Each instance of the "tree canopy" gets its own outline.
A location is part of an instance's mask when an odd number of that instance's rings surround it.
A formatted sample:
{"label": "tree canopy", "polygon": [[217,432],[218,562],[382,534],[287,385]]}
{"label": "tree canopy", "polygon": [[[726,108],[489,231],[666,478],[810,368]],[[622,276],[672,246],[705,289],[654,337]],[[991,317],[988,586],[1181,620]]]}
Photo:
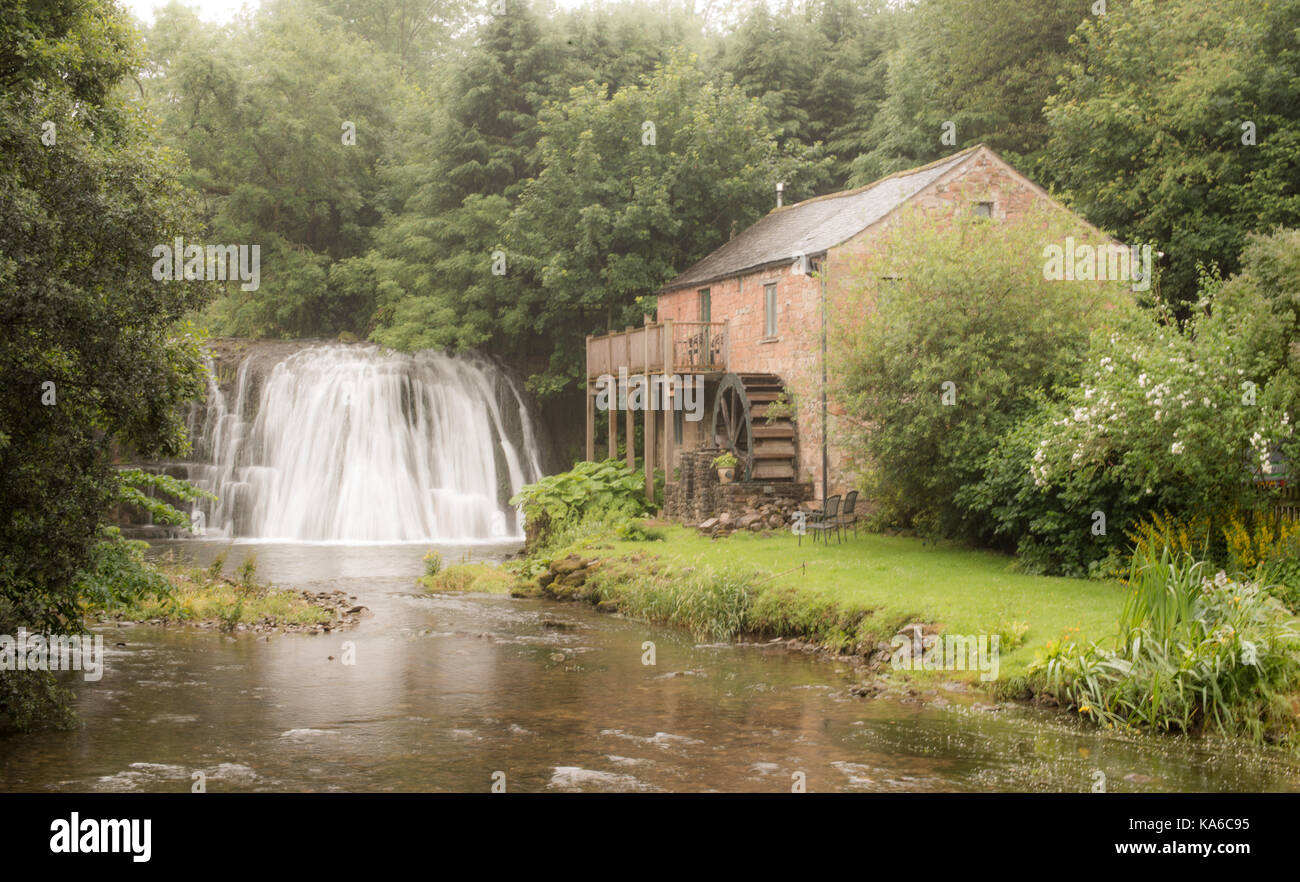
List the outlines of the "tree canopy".
{"label": "tree canopy", "polygon": [[[1249,233],[1297,223],[1297,0],[1229,0],[1207,9],[1192,0],[1100,4],[1091,0],[808,0],[771,4],[639,0],[560,11],[539,0],[504,0],[481,7],[454,0],[272,0],[218,32],[178,5],[166,9],[148,33],[149,73],[140,81],[167,142],[190,157],[185,182],[203,195],[198,207],[217,235],[263,243],[268,268],[259,291],[227,290],[204,316],[215,332],[274,337],[351,334],[401,348],[476,348],[523,361],[535,391],[558,395],[576,371],[574,339],[638,318],[644,296],[768,208],[777,165],[796,199],[861,184],[983,141],[1105,231],[1165,252],[1161,296],[1186,304],[1196,299],[1198,265],[1235,272]],[[636,112],[648,115],[663,137],[652,154],[626,129]],[[702,137],[711,127],[728,143],[679,150],[673,139]],[[343,143],[339,126],[355,126],[355,143]]]}

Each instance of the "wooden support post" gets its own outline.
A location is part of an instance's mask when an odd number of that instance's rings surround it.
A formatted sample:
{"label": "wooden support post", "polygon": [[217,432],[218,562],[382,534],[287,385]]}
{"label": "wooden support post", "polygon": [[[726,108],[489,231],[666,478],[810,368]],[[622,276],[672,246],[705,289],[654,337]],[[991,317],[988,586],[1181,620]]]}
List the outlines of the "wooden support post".
{"label": "wooden support post", "polygon": [[644,461],[645,491],[647,500],[652,500],[654,492],[654,474],[656,441],[655,432],[655,411],[648,405],[644,411],[644,442],[645,452]]}
{"label": "wooden support post", "polygon": [[[643,433],[644,463],[645,493],[647,500],[654,500],[654,476],[653,472],[655,443],[653,401],[646,401],[644,409],[644,424]],[[644,363],[645,371],[643,375],[646,384],[645,391],[648,397],[651,376],[650,367],[650,332],[651,326],[647,324],[643,337]]]}
{"label": "wooden support post", "polygon": [[625,411],[626,463],[630,470],[635,470],[635,437],[634,433],[635,425],[635,414],[631,407],[627,407]]}
{"label": "wooden support post", "polygon": [[587,335],[585,352],[586,366],[586,382],[585,386],[586,396],[586,444],[585,451],[586,461],[594,461],[594,417],[595,401],[591,379],[591,335]]}
{"label": "wooden support post", "polygon": [[[611,391],[607,413],[608,421],[608,459],[612,460],[617,458],[617,412],[618,406],[617,383]],[[613,351],[613,335],[611,330],[606,336],[608,370],[612,376],[617,377],[617,367],[614,362]]]}
{"label": "wooden support post", "polygon": [[594,437],[595,398],[590,381],[587,386],[586,409],[586,447],[585,452],[587,461],[594,461],[595,450]]}
{"label": "wooden support post", "polygon": [[[674,441],[674,427],[673,412],[670,401],[665,396],[663,400],[665,405],[663,412],[663,466],[666,484],[672,480],[673,453]],[[664,367],[664,374],[665,390],[674,371],[673,358],[673,322],[669,319],[665,324]],[[680,394],[680,390],[674,389],[674,393]]]}
{"label": "wooden support post", "polygon": [[[635,415],[629,403],[625,408],[625,422],[626,454],[625,461],[629,470],[635,470],[635,446],[634,439]],[[625,329],[627,344],[628,362],[632,361],[631,345],[633,328],[629,326]]]}
{"label": "wooden support post", "polygon": [[617,441],[618,409],[617,390],[616,384],[611,393],[607,412],[608,422],[608,459],[617,459],[618,454]]}

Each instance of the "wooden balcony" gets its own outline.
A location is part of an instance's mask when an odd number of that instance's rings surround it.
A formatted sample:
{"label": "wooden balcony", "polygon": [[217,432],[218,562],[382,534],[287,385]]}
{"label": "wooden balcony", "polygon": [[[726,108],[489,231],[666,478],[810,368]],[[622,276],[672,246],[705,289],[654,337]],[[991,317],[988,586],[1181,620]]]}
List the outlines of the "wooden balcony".
{"label": "wooden balcony", "polygon": [[608,374],[617,375],[621,367],[629,373],[686,374],[721,372],[727,370],[728,352],[728,335],[726,322],[676,322],[669,320],[662,323],[648,323],[642,327],[587,338],[587,376],[589,380]]}

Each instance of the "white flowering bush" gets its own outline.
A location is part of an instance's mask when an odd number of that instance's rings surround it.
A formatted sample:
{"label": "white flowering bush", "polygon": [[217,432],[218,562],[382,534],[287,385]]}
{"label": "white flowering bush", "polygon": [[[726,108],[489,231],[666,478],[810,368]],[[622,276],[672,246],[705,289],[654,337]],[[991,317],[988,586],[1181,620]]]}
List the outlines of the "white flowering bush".
{"label": "white flowering bush", "polygon": [[1232,505],[1248,487],[1252,472],[1266,479],[1271,470],[1270,454],[1294,437],[1291,414],[1262,392],[1259,378],[1248,377],[1228,342],[1202,334],[1193,326],[1181,332],[1172,328],[1127,328],[1109,335],[1096,345],[1080,386],[1072,389],[1039,440],[1028,467],[1036,487],[1067,481],[1071,473],[1107,469],[1122,478],[1123,494],[1118,500],[1097,500],[1150,509],[1193,507],[1198,500]]}
{"label": "white flowering bush", "polygon": [[[985,480],[959,493],[958,502],[971,509],[988,513],[999,535],[1014,540],[1027,569],[1078,574],[1107,570],[1126,549],[1125,530],[1154,511],[1184,515],[1258,509],[1271,501],[1256,485],[1271,478],[1277,453],[1292,462],[1300,461],[1294,426],[1300,386],[1290,358],[1300,336],[1300,260],[1280,258],[1294,236],[1256,242],[1256,259],[1246,273],[1224,284],[1206,275],[1196,317],[1181,325],[1136,313],[1112,330],[1094,334],[1079,382],[1052,401],[1045,398],[1038,411],[1007,436],[985,462]],[[1264,275],[1260,264],[1274,268],[1271,276]]]}

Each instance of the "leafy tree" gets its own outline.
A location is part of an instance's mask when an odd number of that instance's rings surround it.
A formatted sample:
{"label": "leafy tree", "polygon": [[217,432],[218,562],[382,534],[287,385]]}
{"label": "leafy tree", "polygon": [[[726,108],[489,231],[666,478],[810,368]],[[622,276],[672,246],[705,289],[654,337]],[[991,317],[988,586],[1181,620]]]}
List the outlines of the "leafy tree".
{"label": "leafy tree", "polygon": [[652,0],[624,0],[616,5],[588,6],[560,14],[554,19],[564,41],[566,87],[592,81],[605,84],[609,94],[638,83],[657,66],[667,63],[675,53],[696,52],[703,56],[707,54],[702,19],[688,8],[671,4],[665,13],[665,3]]}
{"label": "leafy tree", "polygon": [[396,125],[393,108],[408,99],[390,56],[344,28],[341,22],[306,0],[279,0],[264,5],[254,17],[216,30],[199,22],[192,11],[174,4],[161,12],[149,38],[156,74],[150,78],[150,98],[174,144],[188,152],[192,169],[183,181],[203,193],[211,235],[218,242],[259,244],[262,268],[260,287],[249,292],[232,283],[214,312],[218,331],[246,336],[308,336],[366,329],[375,304],[363,293],[331,287],[328,270],[334,261],[365,253],[378,222],[379,165],[389,153]]}
{"label": "leafy tree", "polygon": [[765,3],[754,3],[742,23],[725,37],[720,65],[748,95],[761,101],[781,146],[830,144],[836,153],[829,182],[832,189],[840,189],[848,177],[851,161],[869,145],[864,136],[884,97],[886,53],[893,46],[895,15],[878,0],[824,0],[797,8],[790,4],[773,13]]}
{"label": "leafy tree", "polygon": [[1168,254],[1164,293],[1189,307],[1197,298],[1198,267],[1215,265],[1226,276],[1236,271],[1247,234],[1300,223],[1300,94],[1295,85],[1300,74],[1300,0],[1227,0],[1209,5],[1191,0],[1138,0],[1112,5],[1106,15],[1084,23],[1077,36],[1081,58],[1072,63],[1047,112],[1053,130],[1047,157],[1073,205],[1092,221],[1135,241],[1154,241]]}
{"label": "leafy tree", "polygon": [[[541,177],[560,157],[539,147],[545,131],[544,107],[570,100],[570,90],[585,83],[581,90],[599,104],[623,83],[635,84],[665,58],[679,39],[693,40],[695,24],[690,16],[656,21],[653,7],[638,5],[584,11],[546,21],[532,6],[510,4],[505,15],[488,19],[464,60],[454,67],[435,114],[413,105],[400,160],[388,173],[388,193],[399,194],[370,255],[335,267],[334,274],[348,285],[370,290],[378,304],[371,338],[402,349],[479,347],[538,366],[535,391],[555,393],[574,369],[573,334],[583,335],[591,317],[558,302],[538,313],[539,281],[529,270],[530,251],[507,243],[527,221],[510,221],[524,196],[526,182]],[[584,174],[605,175],[604,170],[584,169]],[[695,98],[683,92],[679,96],[685,103]],[[584,323],[564,326],[565,318]]]}
{"label": "leafy tree", "polygon": [[[1042,110],[1070,56],[1069,37],[1090,14],[1091,0],[920,0],[903,20],[899,40],[888,61],[888,95],[870,130],[875,147],[859,156],[853,167],[852,183],[865,184],[885,174],[928,162],[962,147],[984,142],[1001,153],[1012,163],[1048,184],[1053,170],[1040,162],[1051,131]],[[943,124],[951,122],[956,143],[942,143]]]}
{"label": "leafy tree", "polygon": [[[181,455],[186,445],[180,407],[204,388],[196,337],[181,319],[201,305],[206,289],[199,283],[154,281],[152,247],[200,230],[178,178],[184,168],[175,155],[158,143],[154,127],[118,86],[142,61],[132,28],[115,5],[99,0],[17,1],[0,14],[0,252],[0,377],[0,630],[9,633],[19,624],[38,632],[80,629],[77,582],[95,556],[102,520],[121,487],[111,459],[114,442],[147,458]],[[0,704],[20,725],[59,694],[45,679],[4,676]]]}
{"label": "leafy tree", "polygon": [[559,390],[580,373],[584,335],[590,330],[616,328],[637,322],[650,305],[639,300],[726,240],[733,225],[749,225],[770,208],[775,181],[789,181],[793,193],[810,192],[824,168],[800,152],[779,150],[761,106],[728,83],[716,85],[689,59],[675,59],[638,86],[627,87],[608,97],[597,83],[575,90],[570,101],[544,110],[538,154],[543,167],[510,217],[505,238],[508,253],[526,280],[511,302],[496,307],[507,328],[516,327],[551,341],[551,360],[547,373],[532,380],[542,394]]}
{"label": "leafy tree", "polygon": [[399,72],[421,82],[427,81],[451,46],[456,32],[466,25],[475,5],[467,0],[316,0],[326,11],[338,17],[349,31],[357,34],[379,49],[390,54],[397,60]]}
{"label": "leafy tree", "polygon": [[517,195],[519,182],[534,169],[530,155],[539,136],[536,116],[546,98],[555,93],[563,42],[531,6],[511,2],[506,14],[490,18],[477,33],[475,43],[450,72],[434,113],[421,103],[409,106],[397,160],[386,176],[386,193],[391,195],[391,207],[370,254],[334,268],[343,285],[369,292],[377,304],[371,336],[383,344],[403,349],[484,347],[505,350],[510,346],[490,305],[508,298],[505,278],[492,273],[493,252],[500,248],[502,226]]}

